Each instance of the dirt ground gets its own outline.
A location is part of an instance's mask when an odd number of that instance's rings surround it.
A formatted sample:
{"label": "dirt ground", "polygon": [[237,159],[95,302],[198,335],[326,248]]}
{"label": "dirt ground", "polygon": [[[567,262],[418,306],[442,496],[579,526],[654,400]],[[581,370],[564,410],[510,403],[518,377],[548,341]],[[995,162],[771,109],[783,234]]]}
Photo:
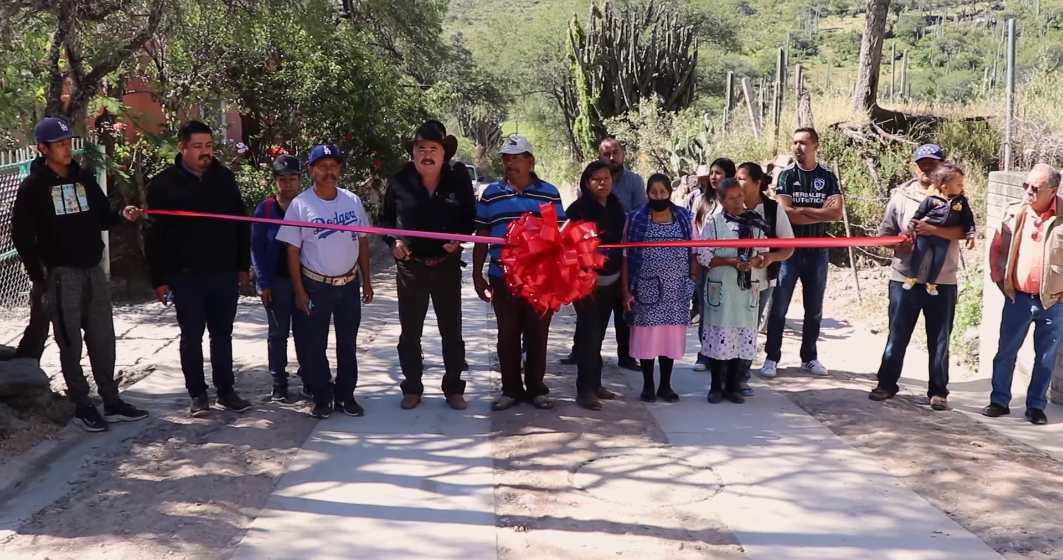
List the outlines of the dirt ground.
{"label": "dirt ground", "polygon": [[[79,473],[66,496],[44,509],[0,543],[0,555],[49,560],[175,558],[218,558],[221,551],[241,538],[243,530],[264,506],[277,481],[314,426],[303,405],[260,404],[243,415],[215,410],[209,419],[191,419],[183,406],[152,417],[150,426],[134,438],[85,458]],[[237,381],[253,401],[261,404],[272,383],[264,367],[238,364]]]}
{"label": "dirt ground", "polygon": [[[184,400],[155,415],[138,435],[84,457],[77,477],[62,498],[44,508],[0,542],[0,556],[56,560],[172,558],[224,558],[266,502],[277,481],[314,426],[302,405],[281,406],[262,402],[271,382],[262,359],[238,365],[239,387],[259,405],[245,415],[216,412],[211,419],[188,419]],[[499,557],[506,560],[577,559],[612,557],[672,560],[710,558],[741,560],[748,556],[721,520],[689,515],[680,507],[645,509],[573,490],[574,467],[604,454],[667,451],[664,438],[624,377],[611,365],[606,368],[605,385],[626,396],[625,406],[609,406],[594,416],[523,410],[492,417]],[[931,413],[923,398],[902,396],[886,404],[869,402],[866,396],[880,351],[878,347],[851,370],[823,379],[782,375],[770,384],[924,498],[1008,558],[1063,559],[1063,465],[1040,452],[998,434],[959,412]],[[857,314],[849,270],[833,270],[825,315],[871,328],[885,316],[885,272],[879,268],[861,273],[864,304],[882,306]],[[551,365],[548,383],[557,399],[571,397],[574,369]],[[558,316],[549,358],[555,360],[567,351],[571,333],[571,317]],[[3,447],[0,456],[9,456],[13,447]],[[372,340],[372,329],[366,329],[363,340]]]}
{"label": "dirt ground", "polygon": [[1063,477],[1063,465],[1046,454],[994,432],[976,420],[954,411],[936,412],[929,409],[927,398],[900,396],[885,403],[875,403],[865,397],[873,383],[873,375],[847,374],[823,378],[780,376],[770,384],[850,444],[876,460],[885,470],[1007,558],[1063,559],[1063,490],[1059,484]]}
{"label": "dirt ground", "polygon": [[[499,414],[492,417],[492,442],[496,475],[496,519],[501,530],[498,535],[499,560],[586,560],[590,558],[633,558],[642,560],[747,559],[739,542],[719,519],[686,511],[683,506],[651,507],[632,505],[621,495],[600,496],[593,492],[573,490],[574,469],[595,458],[667,452],[668,443],[645,407],[638,400],[638,389],[631,388],[608,355],[602,384],[620,395],[621,402],[607,403],[601,412],[589,413],[577,408],[573,415],[524,407],[518,414]],[[546,382],[554,399],[574,398],[575,366],[558,366],[556,360],[567,353],[575,316],[562,315],[554,317],[555,330],[566,335],[551,337],[550,361]]]}

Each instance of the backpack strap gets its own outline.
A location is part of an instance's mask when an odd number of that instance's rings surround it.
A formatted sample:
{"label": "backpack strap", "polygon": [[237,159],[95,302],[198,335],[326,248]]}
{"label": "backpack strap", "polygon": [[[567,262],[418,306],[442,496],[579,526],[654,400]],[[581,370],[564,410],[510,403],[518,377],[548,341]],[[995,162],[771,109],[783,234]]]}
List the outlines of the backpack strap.
{"label": "backpack strap", "polygon": [[[765,220],[769,226],[767,234],[767,238],[778,238],[776,229],[777,221],[777,216],[779,205],[777,201],[764,197]],[[769,280],[777,280],[781,267],[781,262],[774,262],[769,265],[767,269],[767,273]],[[771,251],[778,251],[778,249],[774,249]]]}
{"label": "backpack strap", "polygon": [[272,218],[274,214],[274,207],[276,203],[276,198],[273,196],[269,196],[265,201],[265,213],[267,218]]}
{"label": "backpack strap", "polygon": [[765,220],[769,227],[769,231],[767,233],[767,238],[777,238],[776,226],[777,222],[778,203],[774,200],[767,198],[764,199],[765,213]]}

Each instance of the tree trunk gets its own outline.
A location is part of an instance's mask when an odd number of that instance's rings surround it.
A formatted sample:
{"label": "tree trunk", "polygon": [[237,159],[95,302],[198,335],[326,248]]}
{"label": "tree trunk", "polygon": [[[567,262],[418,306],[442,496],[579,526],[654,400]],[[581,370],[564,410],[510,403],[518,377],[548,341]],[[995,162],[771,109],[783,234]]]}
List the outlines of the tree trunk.
{"label": "tree trunk", "polygon": [[858,75],[852,101],[853,112],[868,113],[877,105],[877,98],[883,45],[884,41],[888,11],[892,0],[868,0],[867,12],[859,57]]}

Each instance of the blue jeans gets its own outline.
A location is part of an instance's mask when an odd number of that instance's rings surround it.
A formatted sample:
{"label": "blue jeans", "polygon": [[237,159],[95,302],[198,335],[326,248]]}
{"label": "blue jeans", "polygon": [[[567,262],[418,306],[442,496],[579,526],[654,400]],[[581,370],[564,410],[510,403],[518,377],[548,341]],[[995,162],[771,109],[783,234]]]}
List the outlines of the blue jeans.
{"label": "blue jeans", "polygon": [[[357,338],[361,317],[361,298],[359,278],[343,286],[333,286],[304,277],[302,281],[312,304],[309,315],[297,309],[293,314],[293,323],[304,382],[309,385],[315,403],[350,402],[358,382]],[[336,378],[333,386],[330,364],[326,355],[330,322],[334,323],[336,343]]]}
{"label": "blue jeans", "polygon": [[[271,284],[272,297],[270,305],[266,307],[268,326],[267,342],[268,354],[268,368],[275,386],[288,386],[288,373],[286,369],[288,364],[287,350],[289,333],[293,333],[292,323],[295,306],[293,286],[290,278],[280,277],[273,277]],[[298,360],[298,344],[296,355]],[[301,370],[297,375],[302,376]]]}
{"label": "blue jeans", "polygon": [[1006,407],[1010,405],[1012,381],[1017,355],[1029,331],[1030,324],[1034,324],[1034,348],[1035,360],[1026,399],[1026,408],[1044,409],[1047,404],[1046,394],[1052,378],[1063,332],[1063,304],[1057,303],[1045,310],[1038,296],[1016,291],[1015,301],[1006,298],[1001,320],[998,351],[993,361],[993,369],[991,403]]}
{"label": "blue jeans", "polygon": [[938,296],[927,294],[926,284],[917,284],[910,290],[903,290],[903,282],[891,281],[889,285],[889,334],[877,376],[877,387],[893,393],[899,392],[898,382],[902,374],[904,358],[920,314],[924,315],[929,357],[929,378],[928,397],[947,397],[949,393],[947,387],[949,376],[949,345],[958,294],[957,285],[938,285]]}
{"label": "blue jeans", "polygon": [[776,287],[770,287],[761,291],[759,296],[758,325],[758,329],[764,326],[768,321],[771,308],[770,304]]}
{"label": "blue jeans", "polygon": [[798,280],[802,283],[804,317],[800,354],[801,362],[807,362],[818,359],[817,344],[821,326],[823,300],[826,286],[828,267],[828,251],[824,249],[798,249],[790,258],[782,262],[777,285],[774,290],[768,326],[766,349],[767,359],[777,362],[781,359],[782,336],[786,317]]}
{"label": "blue jeans", "polygon": [[226,395],[233,392],[235,383],[233,365],[232,335],[239,293],[238,275],[236,271],[227,273],[201,274],[183,274],[173,278],[169,282],[180,330],[179,348],[181,365],[188,393],[192,398],[207,394],[204,369],[202,339],[205,330],[209,331],[210,343],[210,356],[213,385],[219,395]]}
{"label": "blue jeans", "polygon": [[926,280],[930,284],[935,284],[945,263],[951,241],[942,237],[932,236],[917,236],[914,249],[910,259],[909,269],[915,273],[919,271],[927,255],[931,255],[931,261]]}

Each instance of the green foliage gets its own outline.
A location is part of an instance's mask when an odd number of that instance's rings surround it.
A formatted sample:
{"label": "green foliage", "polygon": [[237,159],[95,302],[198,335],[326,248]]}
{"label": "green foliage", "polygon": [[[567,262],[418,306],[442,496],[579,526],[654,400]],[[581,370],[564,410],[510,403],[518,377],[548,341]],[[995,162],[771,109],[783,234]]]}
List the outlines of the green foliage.
{"label": "green foliage", "polygon": [[952,351],[971,363],[977,362],[979,351],[978,338],[968,339],[966,334],[969,329],[980,327],[982,319],[982,295],[984,287],[984,274],[981,266],[971,266],[963,272],[959,295],[955,310],[954,323],[950,338],[950,347]]}

